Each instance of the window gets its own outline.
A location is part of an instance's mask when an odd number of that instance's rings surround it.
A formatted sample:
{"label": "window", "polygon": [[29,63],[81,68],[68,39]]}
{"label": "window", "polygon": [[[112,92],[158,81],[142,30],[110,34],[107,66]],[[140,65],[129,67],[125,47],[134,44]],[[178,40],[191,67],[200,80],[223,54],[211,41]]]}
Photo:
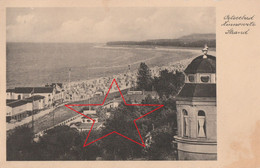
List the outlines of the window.
{"label": "window", "polygon": [[183,111],[183,136],[188,137],[189,135],[189,122],[188,113],[184,108]]}
{"label": "window", "polygon": [[194,82],[195,80],[194,75],[188,75],[189,82]]}
{"label": "window", "polygon": [[198,112],[198,137],[206,137],[206,129],[205,116],[205,112],[201,110]]}
{"label": "window", "polygon": [[210,78],[209,76],[201,76],[201,82],[206,83],[208,83]]}
{"label": "window", "polygon": [[18,95],[18,99],[20,100],[21,99],[21,95]]}

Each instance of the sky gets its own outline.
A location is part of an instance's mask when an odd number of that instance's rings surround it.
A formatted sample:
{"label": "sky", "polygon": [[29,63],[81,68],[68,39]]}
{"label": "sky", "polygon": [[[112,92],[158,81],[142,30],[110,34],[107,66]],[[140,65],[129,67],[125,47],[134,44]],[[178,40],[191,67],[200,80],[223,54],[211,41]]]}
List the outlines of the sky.
{"label": "sky", "polygon": [[7,42],[96,42],[103,43],[109,41],[138,41],[150,39],[171,39],[195,33],[215,33],[216,29],[216,19],[215,8],[211,7],[204,8],[196,7],[165,7],[161,8],[143,7],[138,7],[96,8],[93,7],[89,8],[7,8],[6,21],[6,34]]}

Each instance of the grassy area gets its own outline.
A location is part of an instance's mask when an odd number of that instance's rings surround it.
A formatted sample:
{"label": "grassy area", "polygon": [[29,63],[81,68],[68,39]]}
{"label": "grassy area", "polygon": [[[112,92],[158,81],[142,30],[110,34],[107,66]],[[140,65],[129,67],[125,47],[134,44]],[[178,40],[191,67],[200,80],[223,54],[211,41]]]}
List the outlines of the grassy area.
{"label": "grassy area", "polygon": [[[52,126],[53,126],[53,112],[54,114],[54,125],[59,123],[72,117],[79,114],[71,110],[64,106],[62,106],[57,108],[54,111],[48,114],[41,117],[34,122],[34,132],[37,133]],[[94,97],[89,100],[85,100],[68,103],[69,104],[98,104],[103,102],[105,95],[103,96],[98,96]],[[120,97],[120,93],[119,92],[115,92],[109,94],[106,100],[106,102],[114,99]],[[84,107],[80,106],[78,107],[72,107],[76,110],[79,111]],[[122,90],[122,94],[125,95],[127,91],[128,90]],[[29,125],[31,126],[31,122]]]}

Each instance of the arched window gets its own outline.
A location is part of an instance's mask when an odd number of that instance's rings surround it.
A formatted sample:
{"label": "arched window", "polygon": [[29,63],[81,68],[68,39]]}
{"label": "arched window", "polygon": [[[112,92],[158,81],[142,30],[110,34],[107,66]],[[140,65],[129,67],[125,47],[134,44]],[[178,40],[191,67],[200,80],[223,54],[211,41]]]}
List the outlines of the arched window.
{"label": "arched window", "polygon": [[201,76],[201,82],[206,83],[208,83],[210,81],[210,77],[207,75],[203,75],[205,76]]}
{"label": "arched window", "polygon": [[21,95],[18,95],[18,99],[20,100],[21,99]]}
{"label": "arched window", "polygon": [[195,79],[194,75],[188,75],[189,82],[194,82],[195,80]]}
{"label": "arched window", "polygon": [[189,135],[189,123],[188,112],[184,109],[182,110],[183,114],[183,136],[188,137]]}
{"label": "arched window", "polygon": [[198,137],[206,137],[206,129],[205,116],[205,112],[201,110],[198,112],[197,120],[198,118]]}

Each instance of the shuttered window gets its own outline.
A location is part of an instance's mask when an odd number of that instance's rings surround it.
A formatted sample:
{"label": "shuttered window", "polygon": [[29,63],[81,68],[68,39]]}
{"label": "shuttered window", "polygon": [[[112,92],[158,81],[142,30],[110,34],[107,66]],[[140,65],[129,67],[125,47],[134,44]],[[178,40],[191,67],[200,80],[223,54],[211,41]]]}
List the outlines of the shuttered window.
{"label": "shuttered window", "polygon": [[205,116],[205,112],[200,110],[198,113],[197,120],[198,118],[198,137],[206,137],[206,125],[205,121],[206,117]]}
{"label": "shuttered window", "polygon": [[183,136],[188,137],[189,137],[189,120],[188,113],[184,108],[183,111]]}

